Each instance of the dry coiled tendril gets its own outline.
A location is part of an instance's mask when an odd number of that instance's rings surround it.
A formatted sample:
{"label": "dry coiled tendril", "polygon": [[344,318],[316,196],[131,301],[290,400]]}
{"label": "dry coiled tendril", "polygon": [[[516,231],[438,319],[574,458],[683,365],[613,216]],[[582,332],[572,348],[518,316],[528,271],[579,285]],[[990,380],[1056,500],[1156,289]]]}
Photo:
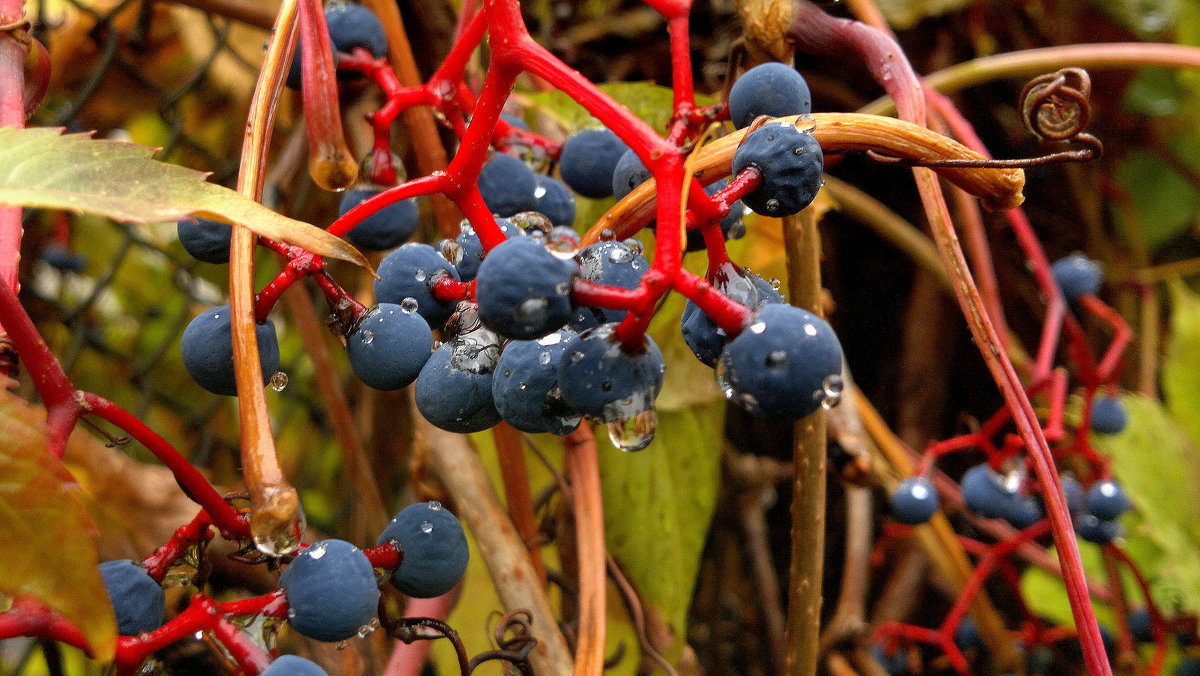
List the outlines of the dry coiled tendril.
{"label": "dry coiled tendril", "polygon": [[998,168],[1025,168],[1063,162],[1081,162],[1100,158],[1103,148],[1099,139],[1084,131],[1091,118],[1089,99],[1091,87],[1089,74],[1081,68],[1072,67],[1035,77],[1026,84],[1020,95],[1022,120],[1028,131],[1045,144],[1070,143],[1076,147],[1028,158],[1006,159],[972,159],[914,160],[883,155],[875,151],[867,151],[868,155],[879,161],[929,167]]}

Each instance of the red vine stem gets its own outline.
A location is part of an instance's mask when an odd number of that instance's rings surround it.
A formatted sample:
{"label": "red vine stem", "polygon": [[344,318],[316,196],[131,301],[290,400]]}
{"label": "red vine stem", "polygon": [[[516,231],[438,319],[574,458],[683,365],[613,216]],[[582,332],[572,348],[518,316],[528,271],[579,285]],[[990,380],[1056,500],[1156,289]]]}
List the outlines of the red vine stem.
{"label": "red vine stem", "polygon": [[[25,119],[24,90],[24,68],[26,49],[19,36],[29,39],[26,30],[20,23],[24,15],[24,3],[20,0],[0,0],[0,25],[15,27],[0,33],[0,127],[23,128]],[[0,206],[0,283],[15,293],[18,289],[18,267],[22,234],[22,211],[20,207]],[[6,324],[0,323],[0,337],[2,337]]]}

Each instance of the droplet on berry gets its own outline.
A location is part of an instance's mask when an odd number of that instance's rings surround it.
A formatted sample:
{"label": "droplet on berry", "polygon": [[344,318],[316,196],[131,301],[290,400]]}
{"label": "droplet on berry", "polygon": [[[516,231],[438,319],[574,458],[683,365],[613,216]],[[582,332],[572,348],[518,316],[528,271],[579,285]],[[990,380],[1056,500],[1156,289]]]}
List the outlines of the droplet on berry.
{"label": "droplet on berry", "polygon": [[650,444],[654,437],[657,425],[657,418],[655,409],[651,408],[635,414],[630,417],[618,419],[607,423],[607,427],[610,439],[617,448],[625,452],[633,452],[642,450]]}

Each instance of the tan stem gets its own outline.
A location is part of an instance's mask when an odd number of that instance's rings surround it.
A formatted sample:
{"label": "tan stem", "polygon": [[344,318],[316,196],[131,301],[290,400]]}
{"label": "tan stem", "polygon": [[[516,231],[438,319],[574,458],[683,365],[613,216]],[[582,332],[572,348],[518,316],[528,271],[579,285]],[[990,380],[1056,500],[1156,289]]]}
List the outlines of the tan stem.
{"label": "tan stem", "polygon": [[[230,287],[235,376],[237,385],[243,471],[253,510],[250,517],[251,533],[267,552],[282,553],[300,544],[292,529],[301,508],[298,493],[287,481],[278,462],[265,396],[255,331],[253,269],[256,236],[249,229],[237,227],[233,230],[230,264]],[[256,89],[251,102],[238,177],[238,191],[260,202],[270,137],[284,73],[293,53],[296,40],[297,5],[295,0],[283,0]]]}
{"label": "tan stem", "polygon": [[574,671],[575,676],[601,676],[604,670],[606,631],[606,552],[604,538],[603,511],[596,442],[589,425],[585,422],[574,432],[565,438],[566,467],[571,483],[571,493],[576,530],[579,576],[579,622]]}

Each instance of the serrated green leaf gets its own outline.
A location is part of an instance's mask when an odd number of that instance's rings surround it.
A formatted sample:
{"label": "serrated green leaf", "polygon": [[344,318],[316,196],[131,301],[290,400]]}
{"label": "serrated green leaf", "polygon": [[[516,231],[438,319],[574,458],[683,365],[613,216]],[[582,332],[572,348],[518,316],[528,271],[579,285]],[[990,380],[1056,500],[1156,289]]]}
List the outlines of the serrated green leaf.
{"label": "serrated green leaf", "polygon": [[262,236],[295,245],[321,255],[370,267],[363,255],[345,241],[311,225],[285,217],[232,190],[206,181],[206,174],[151,159],[153,149],[125,142],[95,139],[85,134],[61,134],[61,130],[48,128],[19,129],[0,127],[0,204],[57,209],[98,214],[120,222],[143,223],[174,221],[195,215],[243,226]]}
{"label": "serrated green leaf", "polygon": [[0,388],[0,541],[7,544],[0,548],[0,592],[11,596],[30,595],[60,613],[83,632],[99,662],[109,662],[114,655],[117,629],[114,614],[99,573],[95,539],[97,531],[81,498],[81,490],[59,459],[49,453],[44,412],[35,409],[7,390]]}
{"label": "serrated green leaf", "polygon": [[1192,612],[1200,611],[1200,484],[1195,479],[1200,476],[1200,450],[1162,405],[1154,399],[1136,395],[1123,395],[1121,399],[1129,415],[1129,424],[1120,435],[1091,435],[1092,443],[1097,450],[1111,457],[1114,474],[1123,484],[1142,519],[1137,531],[1152,541],[1163,553],[1156,571],[1165,584],[1177,588],[1182,605]]}
{"label": "serrated green leaf", "polygon": [[686,622],[704,543],[718,494],[720,457],[722,451],[724,402],[678,411],[659,410],[656,438],[645,450],[632,454],[617,450],[609,441],[602,428],[596,428],[607,543],[609,550],[641,595],[644,604],[660,616],[678,642],[686,635]]}

